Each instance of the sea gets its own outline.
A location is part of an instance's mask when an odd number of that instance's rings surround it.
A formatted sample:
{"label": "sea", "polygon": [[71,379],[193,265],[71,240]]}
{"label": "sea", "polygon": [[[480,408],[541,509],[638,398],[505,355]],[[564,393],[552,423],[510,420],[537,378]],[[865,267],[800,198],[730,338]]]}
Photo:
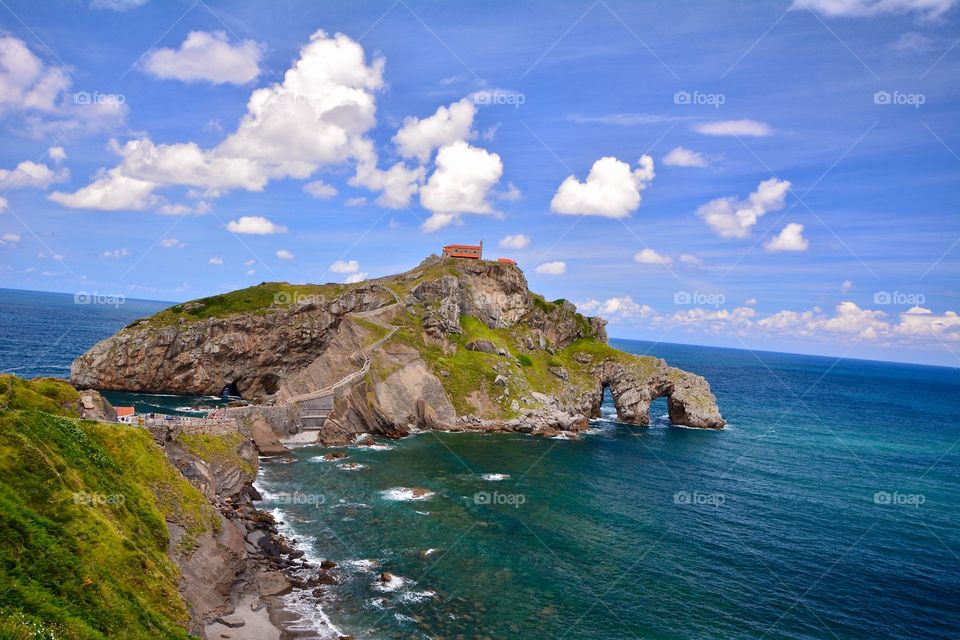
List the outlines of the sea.
{"label": "sea", "polygon": [[[618,424],[610,397],[587,434],[579,439],[549,439],[507,434],[460,434],[429,432],[371,447],[296,448],[292,460],[264,459],[257,483],[264,502],[311,560],[334,560],[340,583],[327,588],[322,603],[291,595],[288,605],[300,612],[302,632],[363,638],[496,638],[683,639],[960,638],[960,373],[959,369],[612,339],[618,349],[658,357],[708,378],[729,427],[716,431],[671,427],[663,399],[654,402],[649,428]],[[77,304],[69,295],[0,290],[0,370],[24,376],[66,376],[71,359],[134,319],[167,305],[132,300],[118,306]],[[177,410],[209,401],[202,398],[143,398],[130,394],[119,398]],[[347,453],[347,459],[325,460],[333,450]]]}

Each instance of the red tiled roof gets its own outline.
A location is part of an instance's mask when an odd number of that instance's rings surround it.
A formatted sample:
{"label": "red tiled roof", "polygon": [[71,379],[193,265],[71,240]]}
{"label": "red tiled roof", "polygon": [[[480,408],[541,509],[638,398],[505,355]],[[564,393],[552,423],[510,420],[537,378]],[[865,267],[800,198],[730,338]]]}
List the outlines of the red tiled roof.
{"label": "red tiled roof", "polygon": [[135,407],[115,407],[117,417],[131,416],[135,414]]}
{"label": "red tiled roof", "polygon": [[473,245],[453,244],[448,245],[444,245],[444,249],[465,249],[480,250],[483,248],[479,245]]}

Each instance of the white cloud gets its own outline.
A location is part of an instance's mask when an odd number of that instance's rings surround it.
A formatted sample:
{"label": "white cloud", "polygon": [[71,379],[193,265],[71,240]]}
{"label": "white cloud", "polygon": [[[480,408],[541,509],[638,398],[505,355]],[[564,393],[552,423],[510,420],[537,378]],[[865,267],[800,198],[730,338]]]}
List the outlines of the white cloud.
{"label": "white cloud", "polygon": [[378,157],[369,141],[365,140],[355,144],[358,161],[355,175],[347,182],[352,186],[363,187],[376,192],[382,192],[375,201],[378,205],[389,208],[404,208],[408,206],[412,197],[419,189],[426,171],[424,167],[409,168],[401,162],[397,162],[386,171],[377,167]]}
{"label": "white cloud", "polygon": [[814,11],[828,17],[871,17],[887,14],[898,14],[917,13],[926,19],[937,19],[957,4],[959,0],[794,0],[790,10],[807,10]]}
{"label": "white cloud", "polygon": [[54,162],[58,164],[63,161],[67,159],[67,155],[63,147],[59,146],[55,146],[48,149],[48,155]]}
{"label": "white cloud", "polygon": [[80,92],[70,95],[72,83],[68,69],[47,64],[32,52],[23,41],[13,36],[0,36],[0,113],[11,113],[22,117],[17,129],[36,138],[51,135],[62,136],[69,133],[108,130],[120,125],[129,110],[122,100],[97,94],[97,99],[93,101],[91,93]]}
{"label": "white cloud", "polygon": [[808,241],[803,236],[804,225],[796,223],[788,223],[777,236],[764,243],[765,250],[769,252],[778,252],[782,251],[799,252],[806,251],[809,245]]}
{"label": "white cloud", "polygon": [[93,182],[73,193],[54,192],[47,197],[51,200],[69,208],[95,209],[108,211],[125,210],[142,210],[159,203],[159,198],[153,195],[156,183],[125,176],[118,167],[108,171],[101,169],[97,174]]}
{"label": "white cloud", "polygon": [[579,312],[594,315],[599,315],[612,322],[617,322],[635,320],[646,318],[654,314],[654,309],[646,304],[641,305],[633,301],[630,296],[608,298],[605,302],[592,299],[576,304]]}
{"label": "white cloud", "polygon": [[360,266],[358,261],[354,260],[345,261],[343,260],[338,260],[329,266],[329,271],[336,273],[355,273],[359,271]]}
{"label": "white cloud", "polygon": [[65,169],[55,171],[51,170],[47,165],[35,163],[31,161],[22,161],[12,170],[0,169],[0,189],[7,190],[26,188],[47,189],[53,182],[61,182],[69,178],[69,172]]}
{"label": "white cloud", "polygon": [[529,237],[523,234],[516,234],[514,235],[508,235],[501,239],[498,244],[499,248],[518,249],[523,249],[527,247],[532,243]]}
{"label": "white cloud", "polygon": [[244,275],[250,277],[248,276],[252,276],[256,274],[256,272],[254,269],[250,269],[246,271]]}
{"label": "white cloud", "polygon": [[207,201],[200,201],[191,205],[175,204],[168,203],[162,205],[157,208],[157,213],[164,215],[184,215],[188,214],[199,215],[204,215],[208,213],[212,210],[212,206]]}
{"label": "white cloud", "polygon": [[693,129],[697,132],[705,135],[720,136],[735,136],[762,137],[771,135],[773,131],[771,127],[765,123],[749,119],[740,119],[738,120],[716,121],[702,123],[694,125]]}
{"label": "white cloud", "polygon": [[904,336],[919,337],[942,337],[954,340],[960,340],[960,317],[956,312],[948,311],[941,315],[934,314],[931,310],[918,307],[914,307],[899,316],[900,322],[895,328],[896,333]]}
{"label": "white cloud", "polygon": [[427,183],[420,190],[420,203],[433,214],[423,225],[424,231],[432,231],[447,225],[465,213],[482,214],[490,213],[494,210],[487,201],[488,192],[499,180],[503,171],[502,161],[498,154],[474,147],[462,140],[439,148],[436,159],[436,166]]}
{"label": "white cloud", "polygon": [[668,266],[674,261],[668,256],[662,255],[651,249],[647,248],[635,254],[634,261],[641,264],[654,265],[659,265]]}
{"label": "white cloud", "polygon": [[317,180],[304,185],[303,191],[316,198],[321,199],[331,198],[338,193],[336,188],[331,185],[327,184],[320,180]]}
{"label": "white cloud", "polygon": [[130,9],[138,7],[146,4],[148,0],[92,0],[90,4],[91,8],[98,9],[106,9],[120,12],[124,12]]}
{"label": "white cloud", "polygon": [[194,31],[189,33],[179,49],[164,48],[152,51],[144,59],[143,68],[149,74],[160,79],[174,79],[188,82],[200,80],[218,84],[227,83],[241,85],[255,80],[260,74],[259,62],[265,50],[265,46],[249,39],[232,46],[224,31],[211,32]]}
{"label": "white cloud", "polygon": [[757,305],[757,299],[755,298],[750,298],[746,300],[745,299],[744,304],[745,306],[752,307]]}
{"label": "white cloud", "polygon": [[100,253],[99,256],[102,258],[117,259],[127,257],[130,255],[130,251],[125,248],[122,248],[114,250],[107,250]]}
{"label": "white cloud", "polygon": [[845,294],[852,290],[854,286],[851,280],[844,280],[841,284],[839,288],[840,292]]}
{"label": "white cloud", "polygon": [[470,98],[464,98],[448,107],[440,106],[433,115],[423,119],[412,117],[405,118],[402,126],[392,138],[399,152],[404,158],[416,158],[422,165],[428,162],[434,150],[446,145],[473,137],[472,129],[476,110],[474,103]]}
{"label": "white cloud", "polygon": [[[212,149],[203,149],[195,143],[154,144],[148,137],[113,146],[123,161],[104,175],[139,180],[146,190],[136,202],[141,203],[158,187],[180,186],[207,189],[212,197],[234,188],[260,191],[272,180],[285,178],[306,179],[322,167],[336,165],[362,156],[369,160],[370,143],[363,136],[375,123],[376,103],[374,93],[382,87],[383,59],[376,59],[368,66],[362,46],[342,34],[330,37],[318,30],[300,52],[300,57],[284,75],[283,81],[252,91],[238,128]],[[62,194],[55,200],[68,206],[102,208],[97,198],[70,198]]]}
{"label": "white cloud", "polygon": [[742,201],[733,196],[713,200],[699,207],[697,212],[719,236],[727,238],[743,238],[748,237],[752,228],[760,217],[771,211],[775,211],[783,208],[787,192],[792,184],[788,181],[771,178],[759,183],[757,189],[749,195],[746,201]]}
{"label": "white cloud", "polygon": [[0,196],[0,211],[2,211],[6,209],[8,209],[9,201],[4,197]]}
{"label": "white cloud", "polygon": [[0,245],[9,245],[16,246],[21,240],[21,236],[18,234],[10,232],[4,232],[0,237]]}
{"label": "white cloud", "polygon": [[511,182],[509,182],[506,189],[502,191],[497,191],[492,193],[493,197],[498,200],[510,202],[519,201],[522,197],[521,191]]}
{"label": "white cloud", "polygon": [[347,277],[344,281],[345,284],[351,284],[358,283],[363,281],[367,279],[368,273],[366,272],[359,272],[351,275]]}
{"label": "white cloud", "polygon": [[551,275],[561,275],[566,273],[566,263],[563,261],[555,261],[544,263],[536,267],[535,271],[540,274]]}
{"label": "white cloud", "polygon": [[679,257],[679,262],[690,265],[699,266],[703,264],[703,260],[697,256],[693,254],[681,254]]}
{"label": "white cloud", "polygon": [[248,259],[243,263],[245,267],[250,267],[257,263],[256,259]]}
{"label": "white cloud", "polygon": [[568,176],[558,189],[551,202],[551,210],[557,213],[572,215],[595,215],[613,218],[625,217],[638,208],[641,202],[641,191],[648,187],[655,176],[653,159],[647,155],[640,157],[637,170],[632,170],[628,164],[613,157],[603,157],[594,163],[585,182],[579,182],[574,175]]}
{"label": "white cloud", "polygon": [[236,220],[228,222],[226,226],[227,230],[233,233],[249,235],[268,235],[286,233],[287,227],[275,224],[266,218],[261,216],[244,216]]}
{"label": "white cloud", "polygon": [[902,53],[922,53],[934,50],[936,45],[933,39],[921,33],[910,31],[902,34],[897,40],[890,44],[890,48],[895,51]]}
{"label": "white cloud", "polygon": [[288,250],[284,249],[278,249],[275,254],[277,258],[285,260],[291,260],[295,259],[294,254]]}
{"label": "white cloud", "polygon": [[223,265],[224,263],[223,259],[219,257],[212,257],[208,260],[208,264],[213,265]]}
{"label": "white cloud", "polygon": [[344,202],[345,206],[350,207],[358,207],[363,206],[367,204],[367,197],[355,197],[347,199]]}
{"label": "white cloud", "polygon": [[709,161],[702,153],[679,146],[669,151],[663,158],[662,161],[666,166],[685,167],[704,167],[708,165]]}
{"label": "white cloud", "polygon": [[165,238],[158,243],[165,248],[183,248],[187,245],[175,238]]}

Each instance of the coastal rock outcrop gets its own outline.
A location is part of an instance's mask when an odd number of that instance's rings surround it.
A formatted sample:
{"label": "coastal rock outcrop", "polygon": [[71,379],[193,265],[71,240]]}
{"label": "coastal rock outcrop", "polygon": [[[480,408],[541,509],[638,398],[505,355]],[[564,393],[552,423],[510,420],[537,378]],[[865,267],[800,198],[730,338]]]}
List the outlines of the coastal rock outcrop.
{"label": "coastal rock outcrop", "polygon": [[70,375],[79,387],[214,394],[226,388],[254,404],[231,410],[262,449],[282,454],[284,441],[348,444],[367,434],[398,437],[424,430],[496,430],[548,435],[582,432],[599,412],[605,390],[610,389],[620,422],[648,426],[650,402],[666,396],[671,423],[700,428],[721,428],[725,424],[705,378],[669,366],[662,359],[625,353],[608,346],[604,319],[583,316],[566,300],[549,301],[529,290],[521,269],[510,263],[430,257],[409,272],[356,285],[292,285],[274,282],[177,306],[131,325],[77,359]]}

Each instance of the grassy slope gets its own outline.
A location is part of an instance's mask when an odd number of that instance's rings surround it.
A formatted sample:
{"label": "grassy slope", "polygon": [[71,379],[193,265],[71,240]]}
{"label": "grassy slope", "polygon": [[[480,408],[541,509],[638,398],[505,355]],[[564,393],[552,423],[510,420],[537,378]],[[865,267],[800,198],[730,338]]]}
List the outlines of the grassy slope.
{"label": "grassy slope", "polygon": [[181,626],[187,619],[187,609],[177,590],[179,571],[167,555],[166,519],[180,523],[195,536],[214,527],[217,521],[211,505],[172,467],[144,429],[79,420],[61,405],[77,392],[63,382],[46,380],[28,382],[0,375],[0,638],[154,638],[189,638]]}

